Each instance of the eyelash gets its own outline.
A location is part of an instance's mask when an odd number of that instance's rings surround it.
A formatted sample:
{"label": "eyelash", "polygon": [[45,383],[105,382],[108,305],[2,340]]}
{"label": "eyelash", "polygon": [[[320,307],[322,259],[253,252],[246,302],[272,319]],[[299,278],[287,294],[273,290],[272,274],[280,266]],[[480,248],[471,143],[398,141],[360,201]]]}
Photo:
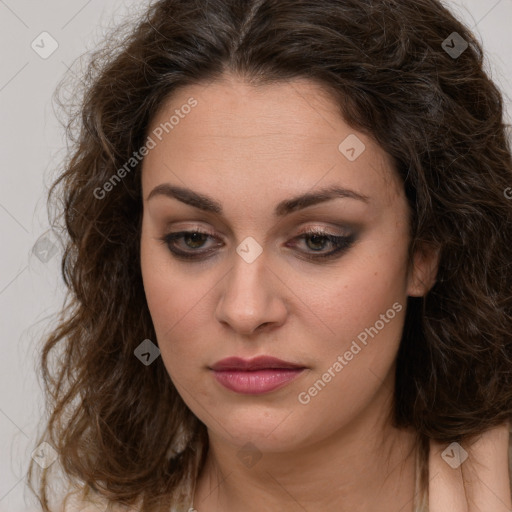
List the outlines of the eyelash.
{"label": "eyelash", "polygon": [[[355,239],[355,235],[345,236],[337,236],[316,228],[300,233],[295,239],[304,240],[314,236],[326,239],[334,245],[335,249],[327,253],[321,254],[317,254],[313,256],[304,256],[310,260],[315,260],[332,259],[340,256],[352,246]],[[183,251],[177,250],[173,245],[174,242],[187,236],[196,235],[196,234],[214,237],[212,234],[194,228],[194,230],[169,233],[160,239],[163,244],[167,246],[170,251],[176,258],[186,260],[202,260],[205,256],[213,251],[213,249],[200,252],[194,251],[195,255]]]}

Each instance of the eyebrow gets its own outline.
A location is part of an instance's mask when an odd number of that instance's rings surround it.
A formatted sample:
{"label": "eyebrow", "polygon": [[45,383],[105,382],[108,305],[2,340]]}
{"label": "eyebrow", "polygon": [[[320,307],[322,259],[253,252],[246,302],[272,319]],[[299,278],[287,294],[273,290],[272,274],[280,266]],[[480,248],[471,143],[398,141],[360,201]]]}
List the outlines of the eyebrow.
{"label": "eyebrow", "polygon": [[[277,204],[274,213],[275,217],[281,217],[302,209],[327,201],[338,198],[346,198],[358,200],[367,203],[369,202],[369,197],[349,189],[343,188],[336,186],[330,186],[311,193],[307,193],[284,200]],[[147,197],[147,201],[157,196],[164,196],[176,199],[186,204],[204,211],[222,215],[223,211],[221,203],[206,195],[198,193],[188,188],[175,186],[163,183],[155,187]]]}

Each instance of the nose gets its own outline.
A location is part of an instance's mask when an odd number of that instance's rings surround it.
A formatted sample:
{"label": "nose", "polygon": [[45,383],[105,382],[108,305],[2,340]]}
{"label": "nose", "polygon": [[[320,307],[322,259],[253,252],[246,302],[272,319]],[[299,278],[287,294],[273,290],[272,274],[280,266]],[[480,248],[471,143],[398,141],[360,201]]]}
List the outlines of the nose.
{"label": "nose", "polygon": [[219,284],[222,288],[222,293],[216,309],[216,319],[223,324],[228,326],[238,334],[248,336],[254,333],[273,329],[282,325],[285,321],[287,313],[286,298],[286,286],[267,265],[266,259],[263,252],[256,260],[249,263],[235,253],[233,267]]}

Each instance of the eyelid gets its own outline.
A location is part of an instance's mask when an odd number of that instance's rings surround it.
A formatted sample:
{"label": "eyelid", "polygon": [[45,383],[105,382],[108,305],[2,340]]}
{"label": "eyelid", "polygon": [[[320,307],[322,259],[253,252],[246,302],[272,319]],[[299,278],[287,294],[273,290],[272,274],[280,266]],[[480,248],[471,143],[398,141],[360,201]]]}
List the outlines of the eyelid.
{"label": "eyelid", "polygon": [[328,235],[336,237],[343,236],[349,236],[353,231],[346,230],[342,232],[332,232],[329,227],[325,227],[314,225],[306,225],[298,231],[296,236],[300,236],[300,235],[313,232],[317,232],[322,236]]}
{"label": "eyelid", "polygon": [[[332,236],[350,236],[355,230],[354,224],[350,223],[338,224],[333,227],[329,226],[309,223],[299,228],[295,235],[296,236],[315,231],[321,232],[321,234],[328,234]],[[174,224],[170,224],[165,227],[165,231],[168,233],[175,233],[184,231],[191,232],[198,231],[215,238],[222,238],[228,236],[221,231],[220,233],[214,228],[210,228],[200,224],[188,224],[182,225],[181,222],[177,228]],[[294,228],[285,229],[285,238],[290,236],[294,233]]]}

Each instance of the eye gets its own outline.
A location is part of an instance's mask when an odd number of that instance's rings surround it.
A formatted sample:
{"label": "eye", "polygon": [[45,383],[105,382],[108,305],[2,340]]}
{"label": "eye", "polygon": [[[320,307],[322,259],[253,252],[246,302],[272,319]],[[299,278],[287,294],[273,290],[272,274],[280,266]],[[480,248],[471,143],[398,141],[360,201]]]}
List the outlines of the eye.
{"label": "eye", "polygon": [[[309,251],[301,251],[307,259],[315,260],[333,258],[338,257],[352,246],[355,240],[355,236],[335,235],[321,229],[315,228],[303,232],[292,240],[304,240]],[[169,250],[177,259],[190,260],[200,260],[205,259],[207,255],[215,251],[215,247],[220,246],[222,243],[217,243],[208,249],[204,250],[200,250],[204,245],[208,238],[216,238],[213,234],[196,229],[189,231],[182,231],[168,234],[161,238],[161,242],[167,246]],[[334,248],[331,251],[325,252],[326,245],[330,245]],[[179,247],[179,241],[184,242],[184,246]],[[292,246],[298,245],[293,243]]]}
{"label": "eye", "polygon": [[[189,231],[183,231],[166,234],[161,240],[177,258],[192,259],[198,259],[206,253],[211,251],[211,249],[204,251],[196,251],[204,245],[205,239],[214,237],[212,234],[196,229]],[[181,241],[185,242],[185,251],[183,249],[177,248],[177,241]],[[186,251],[186,249],[192,249],[192,253]],[[190,241],[190,244],[186,242]]]}
{"label": "eye", "polygon": [[[308,248],[312,249],[312,252],[305,252],[304,257],[312,260],[331,259],[339,257],[352,246],[355,240],[355,235],[335,235],[323,230],[319,228],[311,228],[301,233],[293,240],[303,240]],[[329,244],[334,248],[330,251],[326,252],[322,252],[323,248]]]}

